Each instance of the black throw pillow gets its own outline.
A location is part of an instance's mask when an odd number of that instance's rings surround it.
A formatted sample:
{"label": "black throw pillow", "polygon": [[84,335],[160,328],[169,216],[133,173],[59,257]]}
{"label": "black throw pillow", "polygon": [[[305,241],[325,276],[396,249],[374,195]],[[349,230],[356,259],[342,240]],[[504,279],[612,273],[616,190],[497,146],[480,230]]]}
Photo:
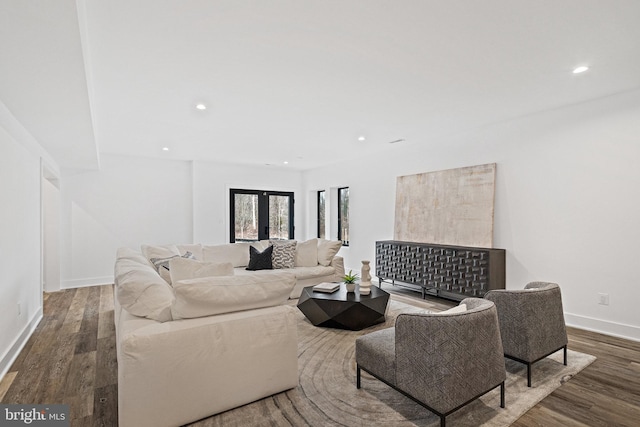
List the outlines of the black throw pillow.
{"label": "black throw pillow", "polygon": [[272,258],[273,246],[270,246],[261,252],[253,246],[249,246],[250,254],[250,258],[248,266],[247,265],[246,270],[256,271],[257,270],[272,269]]}

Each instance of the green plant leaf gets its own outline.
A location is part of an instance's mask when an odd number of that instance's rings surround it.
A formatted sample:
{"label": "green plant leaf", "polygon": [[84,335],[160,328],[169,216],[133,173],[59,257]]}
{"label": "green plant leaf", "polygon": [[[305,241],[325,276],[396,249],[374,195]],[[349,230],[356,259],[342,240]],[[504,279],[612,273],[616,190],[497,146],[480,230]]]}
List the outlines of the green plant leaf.
{"label": "green plant leaf", "polygon": [[344,276],[343,275],[343,279],[344,283],[355,283],[359,276],[358,273],[353,273],[352,270],[349,270],[349,273]]}

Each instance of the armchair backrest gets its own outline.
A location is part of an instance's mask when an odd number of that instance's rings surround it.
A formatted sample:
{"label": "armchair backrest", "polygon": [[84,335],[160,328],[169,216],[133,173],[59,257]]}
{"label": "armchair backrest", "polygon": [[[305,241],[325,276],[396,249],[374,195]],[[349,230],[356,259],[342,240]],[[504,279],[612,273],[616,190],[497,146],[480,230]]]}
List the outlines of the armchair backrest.
{"label": "armchair backrest", "polygon": [[497,309],[505,354],[526,361],[534,361],[567,344],[567,338],[560,287],[556,283],[544,282],[531,282],[521,290],[493,290],[484,295],[486,299],[494,302]]}
{"label": "armchair backrest", "polygon": [[497,312],[494,304],[490,301],[476,298],[468,298],[460,302],[467,305],[466,312],[447,314],[428,313],[408,314],[400,314],[397,318],[395,326],[396,385],[421,401],[426,402],[437,411],[445,413],[504,381],[506,375]]}

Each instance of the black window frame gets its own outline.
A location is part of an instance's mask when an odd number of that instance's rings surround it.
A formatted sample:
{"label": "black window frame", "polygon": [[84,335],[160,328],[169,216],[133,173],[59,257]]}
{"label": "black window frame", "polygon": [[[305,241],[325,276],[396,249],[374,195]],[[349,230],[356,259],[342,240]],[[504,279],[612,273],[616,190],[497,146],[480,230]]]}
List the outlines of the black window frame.
{"label": "black window frame", "polygon": [[[235,235],[235,194],[243,194],[258,195],[258,240],[269,240],[269,196],[285,196],[289,197],[289,239],[295,239],[294,211],[295,197],[295,192],[243,189],[231,188],[229,192],[230,201],[229,220],[230,233],[229,237],[230,243],[236,242]],[[257,240],[244,239],[243,242],[249,242]]]}
{"label": "black window frame", "polygon": [[[317,205],[317,238],[326,238],[326,190],[318,190],[317,193],[317,199],[316,197]],[[320,202],[322,198],[322,203]]]}
{"label": "black window frame", "polygon": [[[342,193],[345,189],[347,192],[347,200],[349,200],[349,186],[346,187],[339,187],[337,193],[337,197],[338,201],[337,205],[338,209],[338,218],[337,222],[338,228],[338,237],[337,235],[338,240],[342,241],[342,246],[349,246],[348,235],[346,240],[342,234],[342,221],[343,223],[342,212],[343,209],[342,204]],[[348,219],[348,214],[349,206],[347,206],[347,225],[350,226]]]}

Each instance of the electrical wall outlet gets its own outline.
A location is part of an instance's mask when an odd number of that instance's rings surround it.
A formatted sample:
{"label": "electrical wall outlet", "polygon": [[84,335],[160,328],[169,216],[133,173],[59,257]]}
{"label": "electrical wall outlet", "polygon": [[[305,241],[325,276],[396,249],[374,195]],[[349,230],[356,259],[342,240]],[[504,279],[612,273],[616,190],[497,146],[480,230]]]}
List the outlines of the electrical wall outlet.
{"label": "electrical wall outlet", "polygon": [[609,305],[609,294],[605,293],[598,293],[598,304],[603,305]]}

